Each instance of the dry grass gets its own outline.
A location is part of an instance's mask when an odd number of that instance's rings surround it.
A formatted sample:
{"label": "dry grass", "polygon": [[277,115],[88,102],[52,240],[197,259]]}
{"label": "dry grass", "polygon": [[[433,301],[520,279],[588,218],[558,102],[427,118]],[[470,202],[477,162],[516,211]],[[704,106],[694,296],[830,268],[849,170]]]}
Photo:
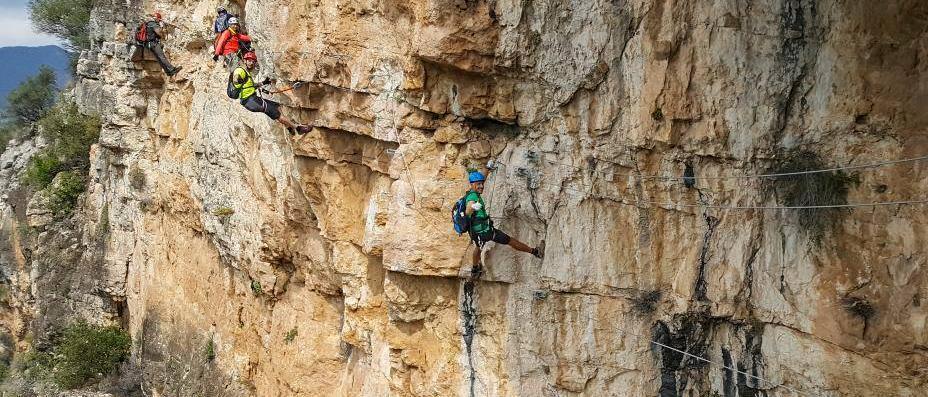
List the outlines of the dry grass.
{"label": "dry grass", "polygon": [[631,298],[632,306],[638,312],[645,314],[649,314],[654,312],[662,296],[661,290],[654,290],[646,291],[639,291],[635,297]]}
{"label": "dry grass", "polygon": [[235,212],[232,208],[226,207],[221,207],[217,208],[212,212],[214,216],[221,217],[228,217],[234,214]]}
{"label": "dry grass", "polygon": [[[847,196],[851,186],[859,183],[857,176],[838,171],[821,173],[783,176],[771,179],[768,187],[782,197],[784,206],[819,206],[847,204]],[[811,242],[815,245],[819,245],[827,231],[838,224],[847,210],[842,208],[806,208],[793,210],[797,216],[798,224],[807,232]],[[829,168],[815,152],[801,150],[788,153],[768,172],[775,173],[788,173],[827,168]]]}
{"label": "dry grass", "polygon": [[136,167],[132,167],[128,174],[130,186],[136,190],[141,190],[145,187],[146,181],[146,177],[144,172],[140,168]]}
{"label": "dry grass", "polygon": [[842,307],[848,312],[865,320],[869,319],[875,314],[875,310],[872,304],[867,299],[859,297],[845,296],[841,301]]}

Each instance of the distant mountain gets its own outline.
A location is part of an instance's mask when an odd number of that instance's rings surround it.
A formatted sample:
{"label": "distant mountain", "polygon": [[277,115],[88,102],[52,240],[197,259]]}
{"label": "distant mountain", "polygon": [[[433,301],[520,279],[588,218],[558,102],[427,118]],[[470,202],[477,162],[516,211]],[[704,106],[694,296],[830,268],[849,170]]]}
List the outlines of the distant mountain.
{"label": "distant mountain", "polygon": [[8,93],[18,86],[21,82],[36,74],[42,65],[49,65],[56,73],[58,86],[63,87],[71,80],[71,74],[69,64],[69,54],[59,46],[51,46],[29,47],[0,47],[0,70],[3,74],[3,78],[0,78],[0,107],[5,106]]}

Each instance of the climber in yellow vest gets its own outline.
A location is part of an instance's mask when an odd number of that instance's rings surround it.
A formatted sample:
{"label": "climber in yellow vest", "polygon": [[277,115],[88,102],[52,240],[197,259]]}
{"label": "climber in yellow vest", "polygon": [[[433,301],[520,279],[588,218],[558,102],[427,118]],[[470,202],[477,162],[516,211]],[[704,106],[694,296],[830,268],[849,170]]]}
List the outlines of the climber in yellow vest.
{"label": "climber in yellow vest", "polygon": [[[469,219],[469,233],[472,240],[477,247],[473,254],[473,265],[479,275],[481,251],[485,243],[490,241],[509,246],[521,252],[529,253],[538,258],[543,258],[543,250],[537,247],[533,248],[495,228],[492,221],[487,212],[486,206],[482,198],[486,176],[477,170],[469,172],[468,179],[471,188],[464,197],[465,207],[465,214]],[[487,165],[487,175],[496,167],[492,159]]]}
{"label": "climber in yellow vest", "polygon": [[273,79],[267,78],[259,83],[254,82],[252,74],[257,66],[257,58],[254,52],[249,52],[244,55],[244,67],[239,67],[235,69],[230,77],[229,87],[227,89],[229,96],[234,98],[237,97],[243,107],[252,112],[260,112],[284,125],[291,134],[297,133],[302,134],[306,133],[310,131],[310,127],[305,125],[297,125],[281,115],[279,103],[261,97],[258,91],[262,86],[268,85],[274,83]]}

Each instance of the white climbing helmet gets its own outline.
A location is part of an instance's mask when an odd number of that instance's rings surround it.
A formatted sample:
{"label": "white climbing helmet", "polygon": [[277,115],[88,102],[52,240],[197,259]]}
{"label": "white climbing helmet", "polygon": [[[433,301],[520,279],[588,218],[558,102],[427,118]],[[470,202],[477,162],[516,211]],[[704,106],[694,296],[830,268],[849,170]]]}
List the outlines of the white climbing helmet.
{"label": "white climbing helmet", "polygon": [[239,24],[239,21],[237,17],[230,17],[228,21],[228,25],[235,25]]}

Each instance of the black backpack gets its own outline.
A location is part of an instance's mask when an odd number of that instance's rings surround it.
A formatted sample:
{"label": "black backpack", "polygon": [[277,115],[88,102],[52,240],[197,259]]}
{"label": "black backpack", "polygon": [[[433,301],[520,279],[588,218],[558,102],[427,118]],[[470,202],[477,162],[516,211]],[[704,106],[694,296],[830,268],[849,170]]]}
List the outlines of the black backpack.
{"label": "black backpack", "polygon": [[[241,92],[241,88],[235,86],[234,81],[234,77],[235,71],[229,73],[227,88],[227,96],[232,99],[239,99]],[[247,70],[246,73],[247,76]]]}

